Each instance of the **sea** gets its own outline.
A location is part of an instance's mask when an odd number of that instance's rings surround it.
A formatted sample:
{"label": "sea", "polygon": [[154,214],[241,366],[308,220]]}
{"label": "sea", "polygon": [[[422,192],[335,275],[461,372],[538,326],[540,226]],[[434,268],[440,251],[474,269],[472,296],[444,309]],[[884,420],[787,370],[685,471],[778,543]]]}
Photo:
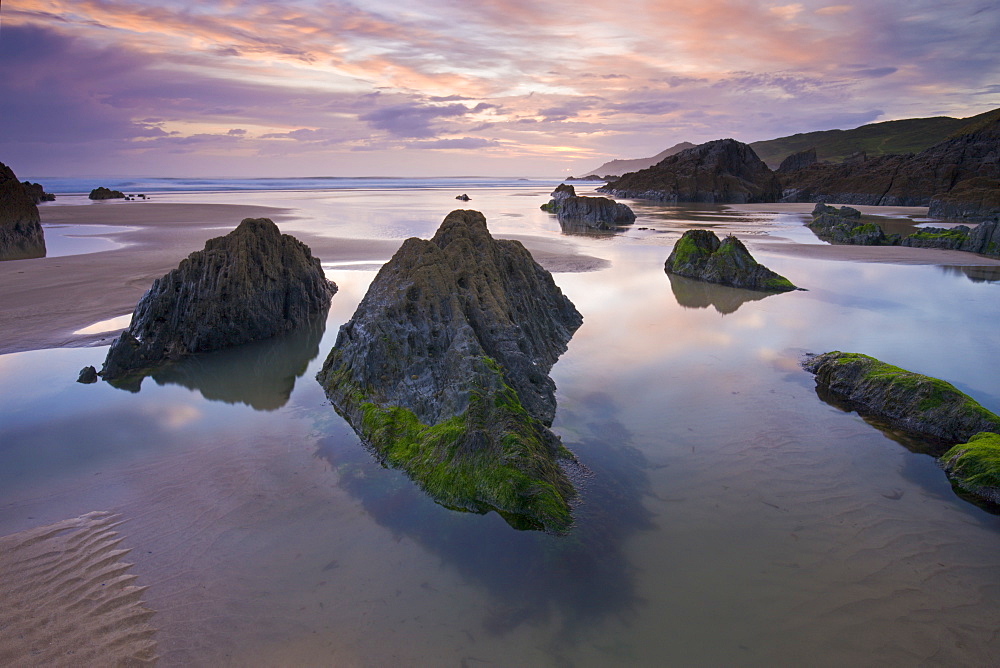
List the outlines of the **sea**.
{"label": "sea", "polygon": [[[59,204],[94,206],[85,195],[98,184],[149,199],[110,205],[142,207],[151,202],[262,204],[288,210],[277,221],[283,231],[362,239],[428,238],[452,208],[480,209],[496,236],[537,238],[570,252],[601,259],[596,270],[553,274],[585,319],[550,374],[558,387],[554,431],[587,469],[574,508],[575,526],[565,537],[512,529],[498,515],[457,512],[429,500],[403,473],[380,466],[328,401],[314,377],[385,258],[323,262],[328,276],[340,286],[326,319],[276,339],[195,357],[146,378],[137,392],[74,382],[81,366],[101,364],[108,346],[31,351],[0,356],[0,536],[99,510],[120,514],[122,546],[153,617],[161,666],[271,666],[915,666],[1000,665],[1000,517],[954,491],[927,444],[868,421],[819,391],[801,363],[807,354],[838,350],[865,353],[900,367],[946,380],[999,414],[1000,275],[990,268],[820,259],[781,248],[821,243],[805,225],[806,215],[784,211],[749,213],[720,205],[669,205],[625,200],[637,214],[635,224],[610,233],[565,228],[541,209],[557,179],[42,179]],[[758,260],[805,289],[769,296],[667,276],[662,267],[679,235],[694,227],[739,236]],[[83,239],[67,234],[62,253],[101,253],[104,230]],[[126,313],[106,322],[80,324],[112,336],[129,321]],[[916,215],[886,219],[886,225],[915,226],[928,222]],[[591,195],[598,184],[576,182],[578,193]]]}

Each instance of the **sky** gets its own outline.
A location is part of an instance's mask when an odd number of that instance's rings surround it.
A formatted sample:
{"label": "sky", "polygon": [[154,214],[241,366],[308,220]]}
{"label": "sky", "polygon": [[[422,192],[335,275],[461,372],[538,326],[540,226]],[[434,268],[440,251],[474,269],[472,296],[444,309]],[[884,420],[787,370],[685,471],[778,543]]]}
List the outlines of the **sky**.
{"label": "sky", "polygon": [[993,0],[806,0],[789,4],[735,0],[482,0],[372,0],[364,2],[289,0],[4,0],[0,9],[0,159],[21,176],[293,177],[298,176],[561,176],[584,173],[611,159],[647,157],[684,140],[696,143],[727,137],[749,142],[817,130],[853,128],[871,122],[929,116],[968,117],[1000,106],[1000,4]]}

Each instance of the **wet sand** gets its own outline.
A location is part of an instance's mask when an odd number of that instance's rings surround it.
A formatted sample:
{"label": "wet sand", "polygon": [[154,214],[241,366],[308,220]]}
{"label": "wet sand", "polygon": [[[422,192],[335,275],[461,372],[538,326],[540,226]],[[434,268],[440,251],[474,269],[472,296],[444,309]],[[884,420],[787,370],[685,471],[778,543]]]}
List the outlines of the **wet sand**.
{"label": "wet sand", "polygon": [[120,560],[130,551],[119,547],[123,540],[115,530],[120,524],[118,516],[105,512],[93,512],[76,518],[0,537],[0,630],[0,664],[8,666],[115,665],[151,665],[157,661],[155,630],[150,623],[154,613],[143,604],[142,597],[146,587],[133,584],[138,576],[126,573],[132,565]]}
{"label": "wet sand", "polygon": [[[175,267],[190,253],[202,249],[206,240],[232,231],[243,217],[267,217],[308,245],[323,262],[388,261],[402,240],[334,238],[295,231],[293,210],[271,207],[221,204],[135,203],[114,202],[95,205],[48,205],[40,208],[43,225],[98,225],[122,228],[109,236],[125,246],[102,252],[18,261],[0,262],[0,321],[0,354],[58,347],[108,344],[108,333],[81,335],[73,333],[93,323],[130,313],[153,281]],[[592,271],[607,266],[604,260],[579,254],[571,243],[529,236],[517,237],[548,270],[556,272]]]}

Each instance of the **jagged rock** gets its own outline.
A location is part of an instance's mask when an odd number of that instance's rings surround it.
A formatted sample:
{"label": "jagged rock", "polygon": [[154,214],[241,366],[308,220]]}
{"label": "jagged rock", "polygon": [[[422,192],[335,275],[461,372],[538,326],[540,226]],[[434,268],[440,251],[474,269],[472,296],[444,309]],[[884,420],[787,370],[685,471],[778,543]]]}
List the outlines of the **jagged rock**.
{"label": "jagged rock", "polygon": [[790,281],[756,262],[739,239],[730,235],[721,242],[713,232],[706,230],[688,230],[678,240],[665,264],[665,272],[712,283],[751,290],[781,292],[797,289]]}
{"label": "jagged rock", "polygon": [[780,164],[776,172],[781,173],[795,171],[809,166],[818,162],[816,148],[814,147],[787,156]]}
{"label": "jagged rock", "polygon": [[481,212],[458,210],[449,214],[431,240],[407,239],[375,278],[351,320],[342,329],[318,377],[332,403],[384,464],[402,469],[434,499],[445,506],[483,513],[494,509],[514,527],[561,532],[571,524],[569,501],[576,492],[558,462],[573,458],[549,429],[555,412],[554,384],[547,374],[582,321],[576,309],[518,241],[492,239]]}
{"label": "jagged rock", "polygon": [[466,201],[470,201],[471,198],[466,194],[463,193],[462,195],[456,196],[455,200]]}
{"label": "jagged rock", "polygon": [[803,367],[816,375],[817,385],[856,408],[859,412],[880,418],[899,428],[914,434],[951,443],[966,442],[976,434],[983,431],[1000,432],[1000,417],[990,412],[947,382],[900,369],[863,354],[835,351],[812,357],[804,362]]}
{"label": "jagged rock", "polygon": [[325,278],[319,259],[313,257],[307,246],[291,236],[282,234],[270,219],[247,219],[228,235],[208,240],[203,250],[192,253],[178,267],[155,281],[136,306],[130,325],[112,344],[100,375],[110,381],[145,373],[164,361],[270,337],[303,324],[327,309],[337,287]]}
{"label": "jagged rock", "polygon": [[944,470],[952,482],[977,497],[995,504],[1000,504],[1000,434],[988,432],[981,432],[969,438],[968,442],[953,446],[939,460]]}
{"label": "jagged rock", "polygon": [[932,198],[940,199],[962,181],[978,177],[993,180],[1000,179],[1000,115],[994,115],[950,138],[916,154],[879,156],[848,161],[838,164],[819,163],[781,175],[782,185],[787,191],[784,201],[811,202],[815,201],[862,205],[929,206]]}
{"label": "jagged rock", "polygon": [[971,221],[991,221],[1000,219],[1000,180],[981,177],[975,177],[958,182],[950,191],[937,194],[930,200],[928,215],[932,217]]}
{"label": "jagged rock", "polygon": [[636,216],[627,205],[602,197],[577,196],[573,185],[562,183],[552,193],[552,200],[540,208],[545,211],[556,214],[560,222],[572,225],[581,225],[600,230],[606,230],[633,223]]}
{"label": "jagged rock", "polygon": [[862,223],[860,210],[845,206],[838,208],[818,203],[812,213],[813,219],[808,225],[820,238],[838,244],[869,245],[886,245],[887,238],[882,229],[874,223]]}
{"label": "jagged rock", "polygon": [[38,210],[33,196],[17,178],[10,167],[0,162],[0,260],[12,260],[44,257],[46,253],[45,243]]}
{"label": "jagged rock", "polygon": [[126,197],[126,195],[120,191],[112,190],[102,186],[92,190],[89,195],[89,199],[93,200],[122,199]]}
{"label": "jagged rock", "polygon": [[782,187],[776,176],[748,145],[732,139],[723,139],[706,143],[667,157],[653,167],[624,175],[615,182],[602,187],[598,191],[625,198],[648,199],[666,202],[742,203],[776,202],[782,197]]}
{"label": "jagged rock", "polygon": [[922,228],[917,232],[909,235],[899,240],[899,245],[903,246],[952,250],[962,250],[968,242],[970,227],[959,225],[951,228],[942,228],[930,227]]}
{"label": "jagged rock", "polygon": [[982,222],[969,232],[968,239],[963,243],[962,250],[993,256],[1000,256],[1000,219],[995,219],[991,221]]}
{"label": "jagged rock", "polygon": [[38,183],[33,183],[25,180],[22,184],[31,198],[33,199],[35,204],[46,201],[55,201],[55,195],[44,191],[44,187]]}
{"label": "jagged rock", "polygon": [[98,380],[98,375],[94,366],[85,366],[80,372],[77,381],[78,383],[89,384],[96,383]]}

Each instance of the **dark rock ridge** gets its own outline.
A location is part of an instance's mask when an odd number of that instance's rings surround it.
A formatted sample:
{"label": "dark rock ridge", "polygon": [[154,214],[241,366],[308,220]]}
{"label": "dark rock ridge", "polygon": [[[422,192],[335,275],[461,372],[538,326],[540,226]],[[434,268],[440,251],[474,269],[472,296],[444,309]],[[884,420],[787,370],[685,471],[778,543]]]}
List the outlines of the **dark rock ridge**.
{"label": "dark rock ridge", "polygon": [[1000,257],[1000,224],[997,220],[981,223],[973,229],[963,225],[946,228],[926,227],[917,232],[901,238],[898,234],[885,234],[881,227],[873,222],[862,222],[861,213],[856,209],[844,206],[837,208],[818,203],[813,211],[813,220],[808,225],[820,238],[835,244],[901,246],[965,251]]}
{"label": "dark rock ridge", "polygon": [[633,223],[636,216],[628,205],[602,197],[589,197],[576,195],[574,186],[565,183],[559,185],[552,194],[552,200],[540,208],[545,211],[556,214],[561,222],[581,223],[596,229],[608,229]]}
{"label": "dark rock ridge", "polygon": [[136,306],[129,327],[112,344],[101,373],[104,379],[112,381],[147,372],[164,361],[267,338],[302,325],[327,309],[337,286],[325,278],[319,259],[313,257],[308,247],[293,237],[281,233],[271,219],[248,219],[227,235],[208,240],[203,250],[192,253],[178,267],[155,281]]}
{"label": "dark rock ridge", "polygon": [[456,200],[465,201],[470,201],[471,198],[466,194],[464,193],[455,198]]}
{"label": "dark rock ridge", "polygon": [[127,196],[120,191],[112,190],[102,186],[94,189],[90,193],[88,197],[92,200],[121,199],[125,198]]}
{"label": "dark rock ridge", "polygon": [[790,172],[805,168],[818,162],[816,148],[814,147],[790,155],[783,160],[776,171],[779,173]]}
{"label": "dark rock ridge", "polygon": [[22,184],[36,205],[39,203],[46,201],[53,201],[56,199],[54,194],[46,193],[43,186],[38,183],[33,183],[25,180]]}
{"label": "dark rock ridge", "polygon": [[715,233],[707,230],[688,230],[678,240],[665,264],[665,271],[669,274],[674,274],[711,283],[758,291],[783,292],[797,289],[790,281],[756,262],[739,239],[730,235],[720,242]]}
{"label": "dark rock ridge", "polygon": [[975,177],[958,182],[950,191],[937,194],[930,201],[928,215],[932,217],[972,221],[995,221],[1000,219],[1000,180],[982,177]]}
{"label": "dark rock ridge", "polygon": [[44,237],[37,206],[32,194],[16,177],[11,168],[0,162],[0,260],[11,260],[44,257],[46,253]]}
{"label": "dark rock ridge", "polygon": [[862,354],[834,351],[807,359],[802,366],[816,375],[817,393],[828,393],[865,417],[874,417],[888,424],[932,443],[952,446],[938,460],[952,483],[980,499],[996,504],[1000,503],[1000,433],[1000,417],[984,408],[973,399],[945,381],[907,371]]}
{"label": "dark rock ridge", "polygon": [[[929,206],[932,199],[942,200],[941,211],[946,201],[949,207],[965,211],[968,218],[973,220],[975,205],[981,206],[983,195],[991,202],[996,196],[981,192],[984,181],[975,181],[958,189],[952,197],[947,196],[959,183],[973,179],[1000,180],[1000,115],[975,125],[964,132],[915,154],[865,157],[839,164],[819,163],[781,175],[785,201],[810,202],[837,202],[843,204],[908,206]],[[987,217],[993,217],[992,209],[987,207]]]}
{"label": "dark rock ridge", "polygon": [[565,531],[571,523],[569,502],[576,492],[558,461],[574,459],[549,429],[555,412],[554,384],[547,374],[583,320],[576,309],[518,241],[492,239],[482,213],[460,209],[449,214],[431,240],[408,238],[375,278],[351,320],[344,325],[318,377],[337,411],[345,418],[385,465],[402,469],[436,501],[448,507],[482,513],[495,510],[516,528]]}
{"label": "dark rock ridge", "polygon": [[87,384],[97,383],[98,379],[98,375],[94,366],[85,366],[80,372],[77,381],[78,383]]}
{"label": "dark rock ridge", "polygon": [[599,191],[618,197],[655,200],[664,202],[745,203],[775,202],[782,197],[782,189],[777,177],[757,156],[749,146],[732,139],[722,139],[703,144],[668,157],[652,167],[636,172],[623,175],[620,179],[603,187]]}
{"label": "dark rock ridge", "polygon": [[894,426],[916,435],[953,443],[966,442],[978,432],[1000,432],[1000,417],[988,411],[971,398],[944,381],[904,370],[863,354],[834,351],[812,357],[804,362],[804,368],[815,374],[817,384],[865,414],[881,418]]}

